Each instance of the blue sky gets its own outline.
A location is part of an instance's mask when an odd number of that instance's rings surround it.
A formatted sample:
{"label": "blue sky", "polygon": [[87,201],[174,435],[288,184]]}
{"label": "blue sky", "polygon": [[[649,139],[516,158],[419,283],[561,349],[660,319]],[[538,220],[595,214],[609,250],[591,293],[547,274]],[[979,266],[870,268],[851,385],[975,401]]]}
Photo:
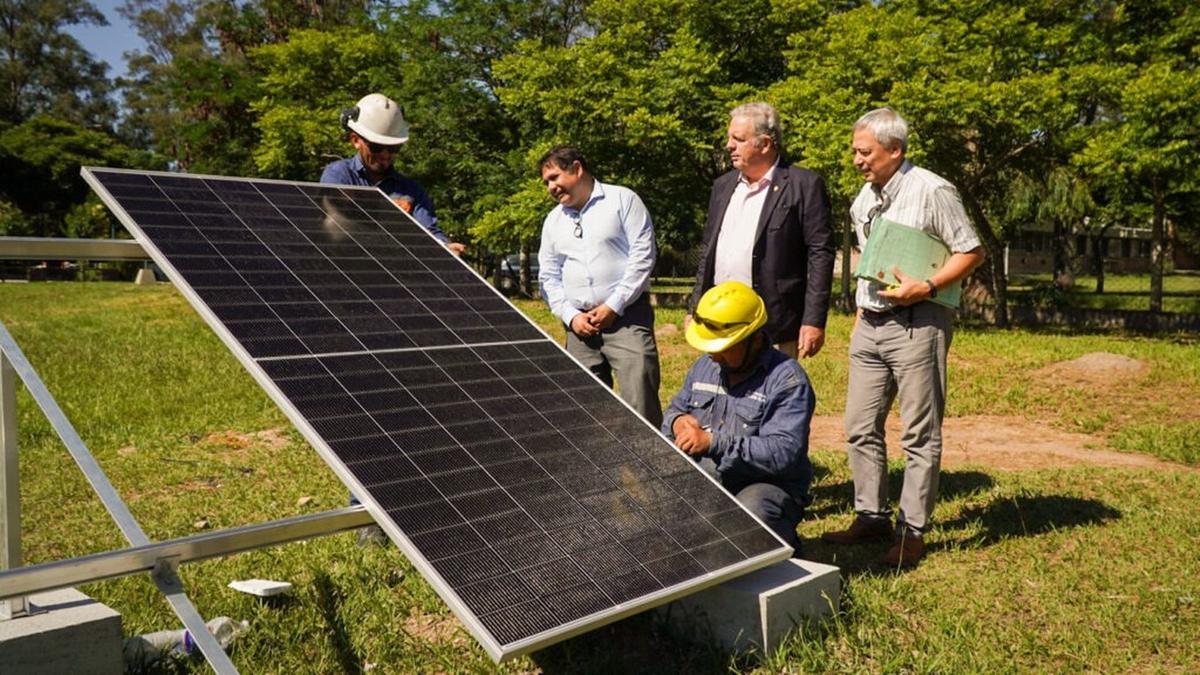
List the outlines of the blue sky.
{"label": "blue sky", "polygon": [[132,28],[116,10],[123,0],[92,0],[92,4],[104,14],[109,22],[109,26],[69,26],[66,31],[73,36],[90,52],[97,58],[109,64],[108,77],[113,78],[126,74],[126,64],[122,54],[126,51],[145,49],[145,44]]}

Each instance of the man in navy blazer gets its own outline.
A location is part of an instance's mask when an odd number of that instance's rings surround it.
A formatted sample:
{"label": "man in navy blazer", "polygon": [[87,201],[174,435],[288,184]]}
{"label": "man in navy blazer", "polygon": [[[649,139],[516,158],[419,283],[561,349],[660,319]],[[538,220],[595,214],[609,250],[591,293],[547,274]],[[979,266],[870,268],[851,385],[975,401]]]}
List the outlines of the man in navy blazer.
{"label": "man in navy blazer", "polygon": [[706,290],[725,281],[739,281],[751,287],[763,298],[769,316],[765,329],[775,347],[794,357],[814,356],[824,344],[824,333],[836,250],[830,223],[830,204],[823,179],[814,172],[782,162],[782,134],[778,114],[770,104],[757,102],[740,105],[731,112],[726,147],[735,168],[714,181],[703,237],[704,248],[690,305],[692,309]]}

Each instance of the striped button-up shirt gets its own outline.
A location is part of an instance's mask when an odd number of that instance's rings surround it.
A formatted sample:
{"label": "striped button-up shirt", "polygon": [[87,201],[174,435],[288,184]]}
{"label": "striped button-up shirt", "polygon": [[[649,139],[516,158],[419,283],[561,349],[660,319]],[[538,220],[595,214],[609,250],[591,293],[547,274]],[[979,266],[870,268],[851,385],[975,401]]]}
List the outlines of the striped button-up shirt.
{"label": "striped button-up shirt", "polygon": [[[867,226],[875,217],[886,216],[889,220],[916,228],[943,241],[953,253],[965,253],[979,247],[981,243],[967,216],[957,189],[947,180],[906,160],[881,190],[869,182],[864,186],[851,206],[850,213],[861,248],[867,241]],[[895,306],[893,302],[877,295],[883,286],[859,278],[856,291],[856,304],[861,308],[873,311],[885,311]]]}

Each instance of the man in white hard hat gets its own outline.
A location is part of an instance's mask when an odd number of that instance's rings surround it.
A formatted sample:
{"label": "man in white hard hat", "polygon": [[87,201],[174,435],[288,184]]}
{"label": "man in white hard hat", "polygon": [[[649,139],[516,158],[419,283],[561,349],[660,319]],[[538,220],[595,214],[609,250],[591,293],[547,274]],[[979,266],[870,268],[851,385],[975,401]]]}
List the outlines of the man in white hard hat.
{"label": "man in white hard hat", "polygon": [[[432,201],[422,186],[416,181],[399,173],[393,166],[394,157],[409,136],[409,128],[399,104],[382,94],[372,93],[359,100],[355,107],[342,111],[341,123],[356,151],[355,155],[326,165],[321,178],[322,183],[378,187],[457,256],[465,250],[464,244],[449,241],[449,237],[438,227]],[[388,540],[380,527],[373,525],[360,529],[358,536],[358,545],[373,543],[385,544]],[[350,505],[359,504],[357,496],[350,494]]]}
{"label": "man in white hard hat", "polygon": [[355,155],[326,165],[321,178],[321,183],[379,187],[425,228],[457,255],[465,251],[465,245],[450,241],[445,232],[439,228],[431,199],[418,182],[401,174],[394,168],[393,161],[401,146],[408,140],[409,128],[399,104],[382,94],[373,93],[361,98],[355,106],[342,112],[341,123],[356,151]]}
{"label": "man in white hard hat", "polygon": [[768,312],[763,300],[749,286],[737,281],[726,281],[707,290],[698,301],[685,333],[688,343],[704,354],[689,369],[682,387],[667,408],[661,430],[682,450],[695,459],[704,470],[716,476],[720,483],[799,554],[802,546],[796,531],[805,507],[811,502],[809,492],[813,473],[807,450],[810,425],[817,400],[804,369],[794,357],[774,347],[767,328]]}

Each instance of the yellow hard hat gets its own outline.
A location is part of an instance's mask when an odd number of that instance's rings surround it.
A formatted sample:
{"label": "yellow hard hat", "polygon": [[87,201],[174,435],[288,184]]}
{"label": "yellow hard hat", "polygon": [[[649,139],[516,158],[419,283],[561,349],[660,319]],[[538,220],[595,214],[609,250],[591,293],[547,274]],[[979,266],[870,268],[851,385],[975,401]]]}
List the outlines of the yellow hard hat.
{"label": "yellow hard hat", "polygon": [[737,281],[728,281],[712,287],[702,296],[693,313],[693,318],[685,333],[688,343],[698,350],[707,353],[719,353],[737,344],[754,333],[765,324],[767,317],[764,302],[749,286]]}

